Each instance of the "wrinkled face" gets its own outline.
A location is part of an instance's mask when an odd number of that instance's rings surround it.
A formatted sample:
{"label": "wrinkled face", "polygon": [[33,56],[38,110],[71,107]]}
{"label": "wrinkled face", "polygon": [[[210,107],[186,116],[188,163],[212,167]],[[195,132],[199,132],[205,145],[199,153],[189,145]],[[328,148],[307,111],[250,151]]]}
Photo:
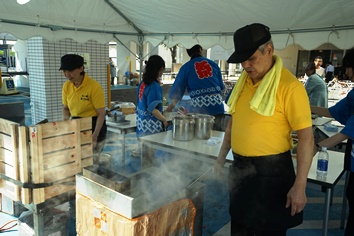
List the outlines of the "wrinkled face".
{"label": "wrinkled face", "polygon": [[316,68],[318,68],[323,64],[323,60],[321,59],[316,59],[315,61],[314,59],[315,66],[316,64]]}
{"label": "wrinkled face", "polygon": [[353,69],[352,67],[346,67],[346,72],[344,73],[348,76],[349,80],[352,80],[350,81],[354,82]]}
{"label": "wrinkled face", "polygon": [[255,83],[261,80],[265,74],[269,71],[273,64],[273,49],[270,43],[264,49],[263,53],[259,50],[255,50],[257,51],[247,60],[241,63],[242,66],[248,74],[253,81]]}
{"label": "wrinkled face", "polygon": [[79,74],[83,71],[83,67],[79,67],[81,68],[77,68],[72,70],[63,70],[63,73],[66,78],[71,82],[76,82],[80,80],[80,78],[81,74]]}

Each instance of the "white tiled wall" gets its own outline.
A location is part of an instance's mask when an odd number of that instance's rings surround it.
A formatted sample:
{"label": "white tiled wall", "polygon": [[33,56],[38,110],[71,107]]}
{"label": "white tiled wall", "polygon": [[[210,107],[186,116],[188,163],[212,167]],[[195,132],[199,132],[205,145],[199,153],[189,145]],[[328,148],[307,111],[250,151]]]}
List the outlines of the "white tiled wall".
{"label": "white tiled wall", "polygon": [[47,118],[50,122],[62,120],[62,113],[61,90],[63,84],[66,80],[61,71],[58,70],[60,66],[60,58],[67,53],[89,53],[90,59],[90,66],[88,70],[85,70],[88,75],[98,81],[101,85],[105,93],[106,104],[107,106],[107,67],[109,51],[109,45],[97,43],[96,41],[88,41],[87,43],[81,44],[76,42],[71,39],[67,39],[57,42],[50,42],[41,37],[35,37],[27,40],[28,54],[28,64],[29,80],[31,96],[31,104],[32,124],[35,124],[44,119]]}

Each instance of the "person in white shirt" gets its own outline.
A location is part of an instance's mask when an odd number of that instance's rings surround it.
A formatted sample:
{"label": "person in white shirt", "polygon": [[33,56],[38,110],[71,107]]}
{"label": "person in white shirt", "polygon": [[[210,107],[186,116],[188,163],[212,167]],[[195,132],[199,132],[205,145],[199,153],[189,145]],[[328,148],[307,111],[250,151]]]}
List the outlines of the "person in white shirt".
{"label": "person in white shirt", "polygon": [[[316,74],[317,74],[323,79],[325,78],[326,72],[324,68],[320,66],[323,64],[323,60],[321,56],[316,56],[313,61],[316,67]],[[304,77],[304,81],[306,82],[308,78],[308,77],[305,72]]]}
{"label": "person in white shirt", "polygon": [[314,62],[316,66],[316,72],[321,78],[325,78],[325,69],[322,67],[321,67],[323,63],[323,60],[321,56],[316,56],[314,60]]}
{"label": "person in white shirt", "polygon": [[[111,74],[111,84],[113,87],[115,78],[117,76],[117,72],[116,67],[112,59],[113,58],[109,58],[110,76]],[[118,81],[117,82],[118,84]]]}
{"label": "person in white shirt", "polygon": [[326,83],[328,83],[333,79],[334,71],[334,67],[331,62],[327,62],[329,63],[326,63],[326,72],[325,79]]}

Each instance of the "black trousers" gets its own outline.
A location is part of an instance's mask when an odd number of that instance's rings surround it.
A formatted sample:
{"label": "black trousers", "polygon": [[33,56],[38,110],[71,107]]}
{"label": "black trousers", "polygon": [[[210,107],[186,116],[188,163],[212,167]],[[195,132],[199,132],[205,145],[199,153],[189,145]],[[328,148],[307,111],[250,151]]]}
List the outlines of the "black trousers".
{"label": "black trousers", "polygon": [[232,235],[240,235],[235,230],[241,226],[249,232],[258,233],[262,235],[266,232],[280,232],[280,235],[288,229],[296,226],[302,223],[303,217],[303,211],[291,217],[291,207],[285,208],[288,192],[293,185],[295,180],[295,174],[290,151],[274,155],[259,157],[244,157],[234,153],[234,162],[229,168],[229,180],[230,207],[229,209],[231,220]]}

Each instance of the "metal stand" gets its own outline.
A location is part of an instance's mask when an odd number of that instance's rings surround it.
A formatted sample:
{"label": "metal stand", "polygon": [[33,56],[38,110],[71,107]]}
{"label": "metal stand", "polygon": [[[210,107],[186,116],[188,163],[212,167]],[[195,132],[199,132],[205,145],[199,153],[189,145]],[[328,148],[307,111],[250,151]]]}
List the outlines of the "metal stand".
{"label": "metal stand", "polygon": [[34,230],[36,236],[44,236],[44,218],[43,216],[44,210],[53,208],[71,200],[75,200],[75,189],[55,197],[48,199],[44,202],[39,204],[27,204],[23,206],[27,208],[27,209],[33,212],[33,216]]}
{"label": "metal stand", "polygon": [[347,200],[345,192],[346,191],[349,179],[349,175],[350,175],[349,171],[346,171],[345,178],[345,183],[343,196],[342,207],[341,219],[340,224],[340,228],[343,229],[344,229],[345,220],[346,218],[346,214]]}

